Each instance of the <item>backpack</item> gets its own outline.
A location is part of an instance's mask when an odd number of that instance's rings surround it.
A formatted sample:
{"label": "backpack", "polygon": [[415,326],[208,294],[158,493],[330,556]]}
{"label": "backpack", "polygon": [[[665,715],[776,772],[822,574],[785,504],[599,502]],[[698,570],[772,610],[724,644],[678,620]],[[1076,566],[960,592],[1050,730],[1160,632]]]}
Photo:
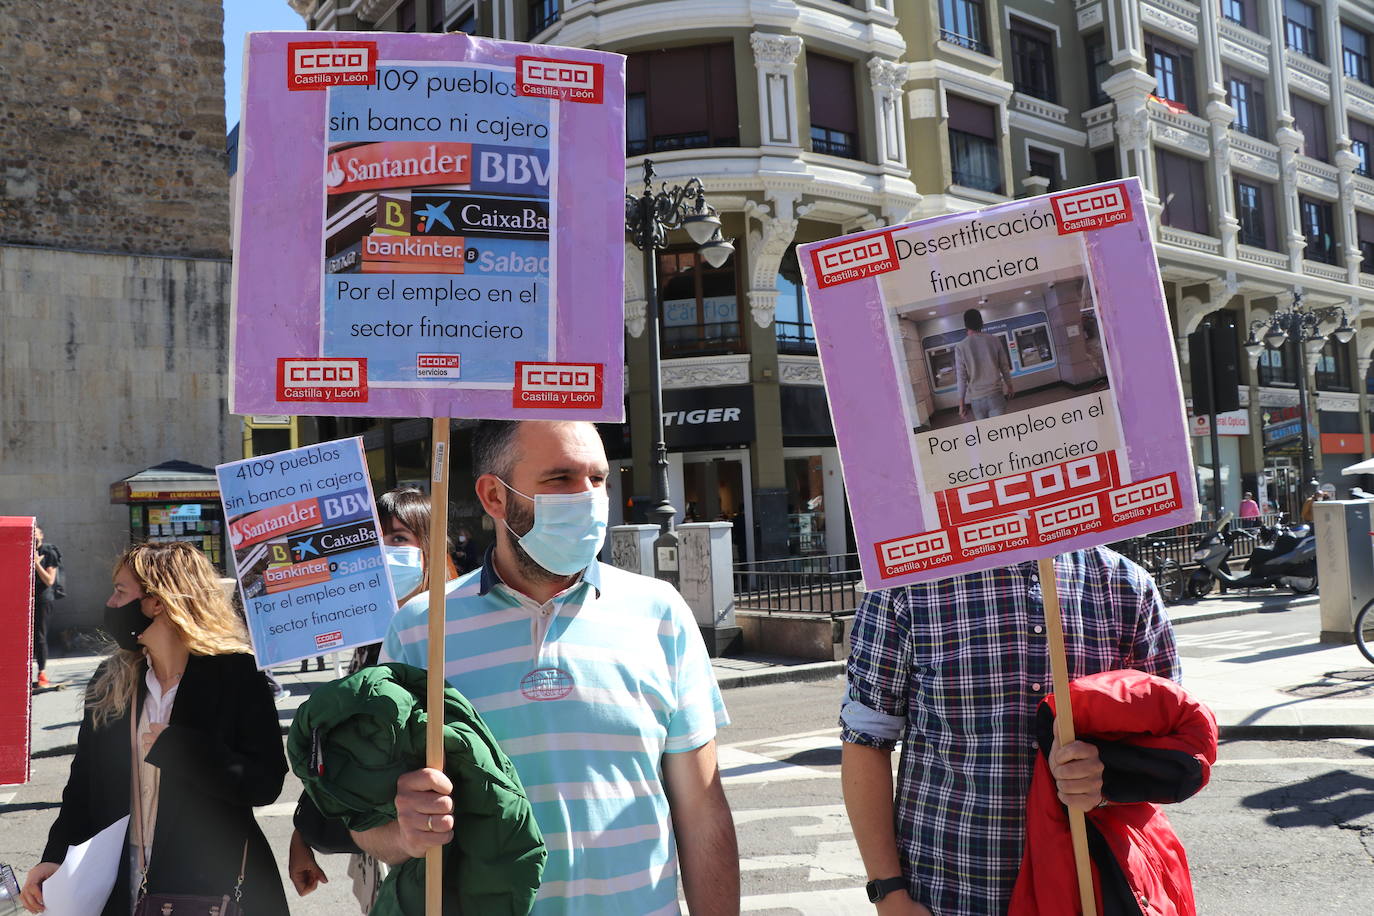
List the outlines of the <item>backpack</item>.
{"label": "backpack", "polygon": [[64,570],[61,564],[61,552],[55,545],[45,544],[40,549],[40,553],[47,559],[56,563],[57,573],[53,583],[50,587],[53,599],[62,599],[66,597]]}

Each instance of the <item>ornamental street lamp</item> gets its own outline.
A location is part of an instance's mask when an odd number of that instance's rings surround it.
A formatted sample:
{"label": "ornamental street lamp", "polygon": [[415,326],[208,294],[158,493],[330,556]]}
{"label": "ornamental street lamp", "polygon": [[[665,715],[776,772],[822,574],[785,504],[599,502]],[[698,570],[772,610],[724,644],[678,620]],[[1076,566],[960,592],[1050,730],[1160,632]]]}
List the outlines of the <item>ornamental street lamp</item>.
{"label": "ornamental street lamp", "polygon": [[672,526],[675,512],[668,495],[668,461],[663,428],[660,342],[656,252],[667,247],[668,232],[680,228],[685,229],[704,260],[714,268],[722,266],[734,251],[733,243],[721,237],[721,223],[716,210],[707,203],[703,183],[695,177],[670,189],[664,182],[656,193],[653,187],[653,162],[646,158],[644,162],[644,191],[638,196],[627,194],[625,198],[626,231],[643,256],[650,366],[650,401],[651,423],[654,434],[653,514],[659,517],[660,534],[655,543],[655,575],[676,585],[678,580],[677,536]]}
{"label": "ornamental street lamp", "polygon": [[1282,349],[1290,340],[1298,344],[1299,364],[1298,385],[1300,423],[1301,475],[1303,486],[1310,489],[1316,486],[1309,429],[1307,374],[1308,357],[1318,358],[1328,339],[1319,330],[1321,324],[1339,318],[1339,324],[1333,333],[1340,343],[1345,344],[1354,338],[1356,331],[1349,323],[1347,314],[1341,306],[1309,307],[1303,305],[1301,291],[1295,291],[1291,309],[1276,311],[1264,332],[1262,339],[1257,338],[1256,331],[1267,326],[1263,320],[1251,321],[1248,338],[1243,345],[1252,360],[1257,360],[1267,347],[1274,350]]}

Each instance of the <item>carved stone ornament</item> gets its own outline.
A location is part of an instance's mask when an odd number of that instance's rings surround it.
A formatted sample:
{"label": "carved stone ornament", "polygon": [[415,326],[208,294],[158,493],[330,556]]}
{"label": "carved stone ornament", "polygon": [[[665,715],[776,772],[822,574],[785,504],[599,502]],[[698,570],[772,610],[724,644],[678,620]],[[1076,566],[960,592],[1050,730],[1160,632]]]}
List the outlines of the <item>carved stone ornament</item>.
{"label": "carved stone ornament", "polygon": [[905,64],[875,57],[869,59],[867,65],[874,88],[883,93],[898,94],[903,90],[908,78],[908,70]]}
{"label": "carved stone ornament", "polygon": [[749,305],[754,322],[760,329],[765,329],[772,325],[775,319],[776,302],[778,295],[776,289],[750,289],[748,293]]}
{"label": "carved stone ornament", "polygon": [[754,52],[756,66],[761,68],[782,69],[794,67],[804,44],[800,37],[756,32],[750,35],[750,43]]}
{"label": "carved stone ornament", "polygon": [[639,338],[645,331],[647,316],[647,301],[643,298],[624,301],[624,322],[628,333],[634,338]]}
{"label": "carved stone ornament", "polygon": [[800,220],[789,218],[773,217],[761,220],[762,232],[758,234],[751,233],[750,239],[753,269],[751,276],[751,287],[757,289],[775,289],[777,271],[783,257],[796,234]]}
{"label": "carved stone ornament", "polygon": [[1124,147],[1128,149],[1139,149],[1144,147],[1148,139],[1150,123],[1148,113],[1144,108],[1122,115],[1116,121],[1116,131]]}

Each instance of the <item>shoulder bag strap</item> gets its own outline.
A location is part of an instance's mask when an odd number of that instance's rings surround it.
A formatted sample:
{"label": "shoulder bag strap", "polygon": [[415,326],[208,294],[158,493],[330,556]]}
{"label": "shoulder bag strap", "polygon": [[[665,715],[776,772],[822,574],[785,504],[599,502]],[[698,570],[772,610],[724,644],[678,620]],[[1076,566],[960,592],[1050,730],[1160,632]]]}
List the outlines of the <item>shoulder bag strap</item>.
{"label": "shoulder bag strap", "polygon": [[139,884],[137,900],[141,901],[147,894],[147,867],[144,855],[145,838],[142,814],[141,779],[141,763],[138,752],[137,726],[139,712],[136,692],[129,712],[130,722],[130,742],[132,777],[132,791],[131,806],[136,817],[139,872]]}

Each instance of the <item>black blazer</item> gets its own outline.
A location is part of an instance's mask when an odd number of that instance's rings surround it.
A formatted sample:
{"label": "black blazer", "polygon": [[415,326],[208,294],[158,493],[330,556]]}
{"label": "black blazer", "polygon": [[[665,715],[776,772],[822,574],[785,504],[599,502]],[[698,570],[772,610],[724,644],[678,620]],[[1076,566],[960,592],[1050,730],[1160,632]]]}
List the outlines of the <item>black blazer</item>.
{"label": "black blazer", "polygon": [[[252,807],[274,803],[281,790],[287,769],[277,711],[266,679],[255,667],[252,655],[191,656],[174,701],[169,723],[149,752],[148,762],[160,770],[159,802],[148,875],[149,892],[217,895],[233,893],[246,839],[249,852],[242,899],[243,910],[256,916],[287,916],[288,909],[281,879],[270,848],[254,818]],[[69,845],[79,844],[130,812],[131,778],[130,724],[127,712],[96,729],[88,706],[80,727],[76,753],[57,819],[53,825],[41,860],[61,863]],[[102,916],[127,916],[132,869],[122,869]],[[140,676],[137,706],[140,712],[147,692]]]}

